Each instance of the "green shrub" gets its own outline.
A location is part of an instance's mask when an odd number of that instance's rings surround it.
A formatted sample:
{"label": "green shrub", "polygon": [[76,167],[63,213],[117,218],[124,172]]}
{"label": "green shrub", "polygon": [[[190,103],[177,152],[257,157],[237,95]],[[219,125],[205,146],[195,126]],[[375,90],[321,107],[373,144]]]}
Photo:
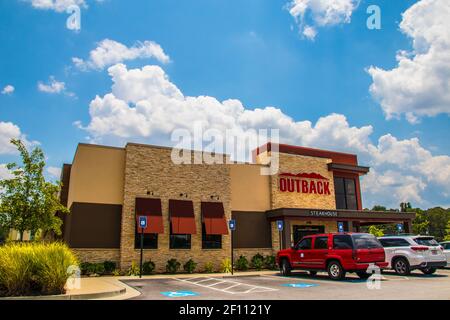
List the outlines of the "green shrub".
{"label": "green shrub", "polygon": [[107,274],[112,274],[112,273],[116,268],[116,263],[112,261],[104,261],[103,263],[105,271],[104,273]]}
{"label": "green shrub", "polygon": [[236,269],[240,271],[243,271],[248,270],[249,264],[247,258],[245,256],[241,255],[236,262]]}
{"label": "green shrub", "polygon": [[127,276],[138,276],[140,274],[140,270],[138,265],[137,265],[135,261],[132,261],[132,263],[130,267],[128,269],[126,273]]}
{"label": "green shrub", "polygon": [[231,264],[231,260],[229,258],[225,258],[227,259],[222,260],[221,265],[221,272],[224,273],[231,273],[231,269],[232,265]]}
{"label": "green shrub", "polygon": [[276,259],[274,255],[269,255],[264,258],[264,264],[265,268],[269,269],[270,270],[276,270],[277,268]]}
{"label": "green shrub", "polygon": [[115,269],[114,271],[113,269],[112,275],[115,276],[122,276],[123,274],[123,272],[119,269]]}
{"label": "green shrub", "polygon": [[65,292],[64,287],[68,279],[72,274],[67,273],[70,266],[77,266],[78,262],[72,251],[65,245],[61,243],[16,243],[14,244],[8,244],[0,248],[0,295],[7,296],[40,295],[44,295],[61,294]]}
{"label": "green shrub", "polygon": [[260,270],[264,267],[264,256],[258,253],[254,255],[251,260],[251,267],[259,271]]}
{"label": "green shrub", "polygon": [[207,262],[204,267],[204,271],[207,273],[213,273],[214,271],[214,266],[212,262]]}
{"label": "green shrub", "polygon": [[166,268],[166,272],[169,273],[173,274],[177,272],[179,269],[181,265],[176,259],[171,259],[167,261]]}
{"label": "green shrub", "polygon": [[97,263],[93,266],[95,266],[95,275],[101,276],[101,275],[105,274],[105,268],[104,263]]}
{"label": "green shrub", "polygon": [[192,259],[189,259],[183,266],[184,271],[190,274],[194,273],[195,270],[197,266],[197,262],[196,264]]}
{"label": "green shrub", "polygon": [[148,275],[152,274],[155,268],[155,264],[154,262],[150,260],[143,263],[143,273],[144,275]]}
{"label": "green shrub", "polygon": [[80,265],[80,270],[82,275],[88,275],[95,272],[95,267],[92,263],[88,262],[82,262]]}

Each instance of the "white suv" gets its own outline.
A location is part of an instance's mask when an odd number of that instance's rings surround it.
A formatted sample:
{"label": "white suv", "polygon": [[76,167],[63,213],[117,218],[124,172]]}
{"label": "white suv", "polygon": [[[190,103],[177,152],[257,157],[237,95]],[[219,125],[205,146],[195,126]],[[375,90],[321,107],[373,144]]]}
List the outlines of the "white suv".
{"label": "white suv", "polygon": [[432,236],[401,236],[386,236],[378,238],[385,250],[386,260],[389,263],[388,268],[392,268],[397,274],[404,276],[409,274],[412,270],[417,269],[421,270],[424,274],[433,274],[437,268],[444,267],[447,265],[446,257],[441,246],[439,244]]}
{"label": "white suv", "polygon": [[444,250],[444,254],[446,255],[447,263],[447,267],[450,267],[450,241],[448,241],[440,243]]}

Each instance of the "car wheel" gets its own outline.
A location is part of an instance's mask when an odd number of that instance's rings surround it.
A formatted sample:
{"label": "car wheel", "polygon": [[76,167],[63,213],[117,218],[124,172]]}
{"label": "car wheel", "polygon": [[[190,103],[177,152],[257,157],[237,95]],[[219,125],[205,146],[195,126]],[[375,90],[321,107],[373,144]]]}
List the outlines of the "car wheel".
{"label": "car wheel", "polygon": [[437,269],[432,267],[426,267],[428,268],[424,268],[420,269],[424,274],[429,275],[433,274],[435,273]]}
{"label": "car wheel", "polygon": [[312,276],[316,276],[317,275],[317,271],[309,271],[309,274]]}
{"label": "car wheel", "polygon": [[332,262],[328,263],[327,270],[329,277],[333,280],[341,280],[345,278],[345,274],[346,274],[345,270],[342,268],[341,264],[337,261],[330,261]]}
{"label": "car wheel", "polygon": [[371,275],[370,273],[363,271],[359,272],[356,272],[356,274],[357,274],[359,278],[364,279],[368,279]]}
{"label": "car wheel", "polygon": [[281,262],[280,268],[280,272],[282,276],[290,276],[291,272],[291,267],[288,260],[287,259],[283,259]]}
{"label": "car wheel", "polygon": [[397,258],[393,263],[393,268],[394,270],[398,275],[405,276],[410,274],[410,266],[408,261],[404,258]]}

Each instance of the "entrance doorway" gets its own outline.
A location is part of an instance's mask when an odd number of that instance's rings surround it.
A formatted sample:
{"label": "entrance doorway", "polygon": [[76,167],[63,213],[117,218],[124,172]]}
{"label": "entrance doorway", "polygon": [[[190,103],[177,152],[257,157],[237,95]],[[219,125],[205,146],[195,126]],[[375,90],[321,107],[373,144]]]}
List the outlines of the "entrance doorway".
{"label": "entrance doorway", "polygon": [[319,226],[303,225],[305,226],[299,225],[294,225],[293,228],[293,232],[294,244],[296,244],[304,237],[310,235],[322,233],[325,233],[325,226]]}

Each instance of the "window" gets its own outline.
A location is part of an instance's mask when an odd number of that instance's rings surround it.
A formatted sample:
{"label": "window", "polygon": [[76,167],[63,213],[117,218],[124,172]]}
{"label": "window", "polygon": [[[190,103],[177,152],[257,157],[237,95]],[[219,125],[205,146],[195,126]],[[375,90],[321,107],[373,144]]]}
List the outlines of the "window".
{"label": "window", "polygon": [[315,238],[314,249],[328,249],[328,237],[317,237]]}
{"label": "window", "polygon": [[370,234],[356,234],[352,236],[355,244],[356,249],[368,249],[381,248],[382,246],[375,236],[374,236]]}
{"label": "window", "polygon": [[220,235],[212,235],[206,234],[206,230],[204,222],[202,225],[202,249],[221,249],[222,247],[222,236]]}
{"label": "window", "polygon": [[379,240],[383,246],[384,247],[406,247],[410,246],[409,242],[407,240],[399,238],[384,238],[386,239],[381,239]]}
{"label": "window", "polygon": [[421,238],[415,238],[414,240],[417,244],[425,246],[439,246],[438,242],[431,237],[425,237]]}
{"label": "window", "polygon": [[357,203],[357,199],[355,179],[351,179],[339,177],[335,177],[334,181],[335,189],[336,204],[336,208],[339,209],[357,210],[358,208]]}
{"label": "window", "polygon": [[348,235],[335,235],[333,238],[333,248],[336,249],[353,249],[353,243],[351,237]]}
{"label": "window", "polygon": [[312,245],[312,238],[304,238],[298,245],[298,250],[307,250],[311,249]]}
{"label": "window", "polygon": [[[154,233],[144,233],[144,237],[143,246],[144,249],[157,249],[158,247],[158,234]],[[137,231],[135,233],[135,249],[140,249],[141,243],[141,233]]]}
{"label": "window", "polygon": [[450,250],[450,243],[445,243],[442,245],[445,250]]}
{"label": "window", "polygon": [[191,249],[191,234],[173,234],[172,231],[172,226],[170,229],[170,249]]}

